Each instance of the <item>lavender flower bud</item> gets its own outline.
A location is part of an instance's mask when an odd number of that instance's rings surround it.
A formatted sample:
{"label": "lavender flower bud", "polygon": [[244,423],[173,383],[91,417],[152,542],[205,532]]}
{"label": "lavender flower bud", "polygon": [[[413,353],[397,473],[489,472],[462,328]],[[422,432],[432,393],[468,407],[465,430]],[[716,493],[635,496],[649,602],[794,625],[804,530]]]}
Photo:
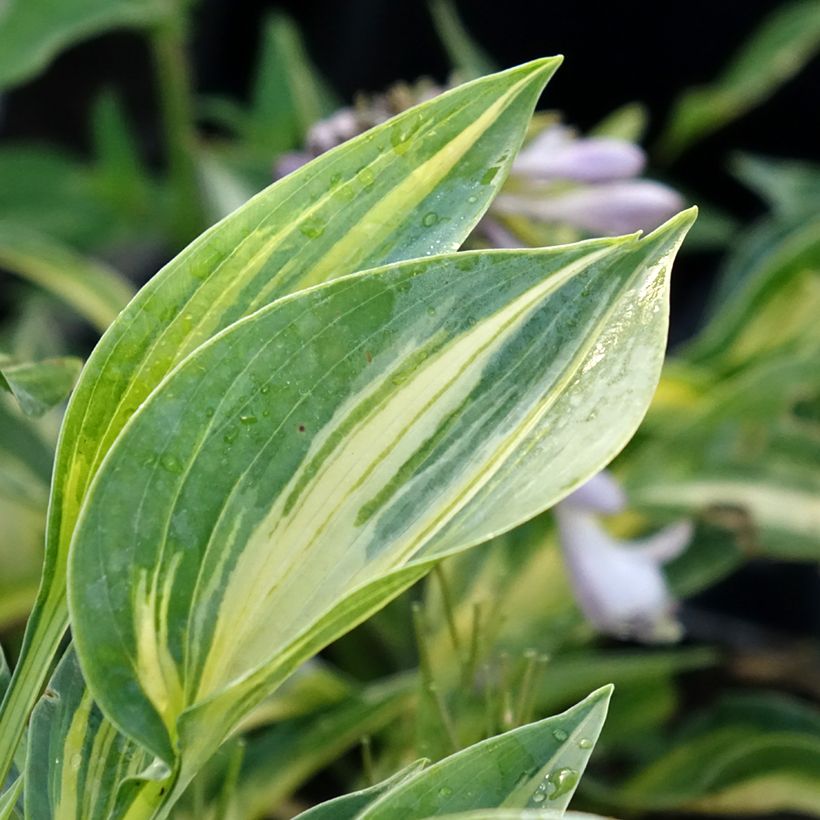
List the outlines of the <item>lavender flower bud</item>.
{"label": "lavender flower bud", "polygon": [[604,182],[632,177],[642,173],[646,160],[643,149],[628,141],[610,138],[592,138],[572,139],[568,129],[558,126],[547,129],[534,138],[519,154],[513,165],[512,174],[536,180],[551,180],[560,179],[584,182]]}

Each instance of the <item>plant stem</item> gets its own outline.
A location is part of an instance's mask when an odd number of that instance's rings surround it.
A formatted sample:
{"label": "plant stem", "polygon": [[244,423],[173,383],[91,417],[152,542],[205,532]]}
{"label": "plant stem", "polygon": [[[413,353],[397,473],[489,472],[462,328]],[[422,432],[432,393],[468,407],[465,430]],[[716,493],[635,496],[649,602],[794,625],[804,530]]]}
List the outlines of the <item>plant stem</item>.
{"label": "plant stem", "polygon": [[172,198],[171,205],[172,228],[175,240],[186,245],[206,226],[200,195],[196,165],[197,145],[190,73],[186,54],[184,23],[180,15],[170,16],[154,29],[151,40],[161,106]]}

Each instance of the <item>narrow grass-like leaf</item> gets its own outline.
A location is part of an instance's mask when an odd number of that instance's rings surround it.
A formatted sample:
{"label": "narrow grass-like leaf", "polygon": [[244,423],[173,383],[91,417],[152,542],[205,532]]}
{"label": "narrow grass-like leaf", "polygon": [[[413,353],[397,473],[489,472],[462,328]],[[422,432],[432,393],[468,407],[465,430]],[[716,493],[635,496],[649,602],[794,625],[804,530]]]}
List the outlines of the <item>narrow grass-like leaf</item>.
{"label": "narrow grass-like leaf", "polygon": [[670,744],[637,772],[616,787],[601,788],[602,784],[593,783],[589,793],[631,813],[635,811],[689,811],[720,814],[770,813],[777,816],[792,812],[818,817],[820,805],[820,714],[817,710],[779,695],[759,694],[724,698],[710,713],[691,716],[688,724]]}
{"label": "narrow grass-like leaf", "polygon": [[667,157],[674,157],[694,142],[730,122],[767,98],[781,85],[798,73],[815,55],[820,45],[820,6],[816,0],[797,0],[778,7],[734,57],[722,75],[712,84],[687,91],[676,103],[669,122],[661,138],[661,150]]}
{"label": "narrow grass-like leaf", "polygon": [[298,815],[298,820],[355,820],[359,813],[376,800],[382,796],[416,775],[426,767],[428,761],[420,760],[401,770],[391,777],[371,787],[339,797],[316,806]]}
{"label": "narrow grass-like leaf", "polygon": [[250,820],[267,816],[271,809],[302,786],[307,780],[360,742],[362,737],[379,731],[406,711],[415,694],[414,680],[409,676],[372,685],[333,706],[276,725],[249,738],[235,801],[242,817]]}
{"label": "narrow grass-like leaf", "polygon": [[170,13],[171,6],[161,0],[8,0],[0,15],[0,88],[7,87],[24,81],[43,69],[61,50],[77,42],[108,29],[129,26],[146,26],[162,19]]}
{"label": "narrow grass-like leaf", "polygon": [[0,773],[7,769],[7,753],[39,689],[66,625],[65,574],[68,547],[87,486],[124,424],[167,373],[197,347],[236,320],[293,291],[370,266],[457,248],[479,220],[504,178],[522,140],[537,96],[560,62],[560,58],[537,61],[458,88],[397,117],[382,126],[330,152],[270,187],[204,234],[159,273],[128,306],[94,351],[76,388],[65,419],[55,465],[41,594],[27,629],[20,662],[0,716]]}
{"label": "narrow grass-like leaf", "polygon": [[0,794],[0,820],[12,820],[15,816],[15,808],[20,797],[23,791],[24,781],[22,777],[18,777],[14,782],[4,793]]}
{"label": "narrow grass-like leaf", "polygon": [[626,237],[529,252],[480,252],[401,263],[353,276],[282,299],[237,323],[189,356],[132,417],[93,482],[72,544],[69,592],[75,640],[91,690],[113,721],[170,765],[178,754],[195,760],[219,741],[295,664],[394,596],[441,554],[475,544],[538,513],[602,467],[635,431],[658,378],[666,333],[667,269],[693,217],[686,212],[644,240]]}
{"label": "narrow grass-like leaf", "polygon": [[55,240],[16,224],[0,222],[0,267],[20,276],[49,291],[73,308],[102,332],[109,326],[128,302],[133,292],[129,284],[111,268],[78,254]]}
{"label": "narrow grass-like leaf", "polygon": [[604,721],[612,688],[608,686],[594,692],[582,702],[561,714],[514,730],[474,745],[435,764],[386,794],[358,815],[357,820],[391,820],[398,817],[412,820],[490,808],[531,809],[547,807],[560,811],[565,809],[585,768]]}
{"label": "narrow grass-like leaf", "polygon": [[121,735],[103,716],[93,702],[84,682],[74,651],[69,648],[32,715],[26,769],[25,807],[27,817],[60,820],[106,820],[113,815],[118,786],[122,779],[142,771],[151,760],[144,750]]}
{"label": "narrow grass-like leaf", "polygon": [[75,357],[64,357],[48,359],[37,362],[18,362],[0,355],[0,386],[5,388],[14,395],[26,416],[39,417],[60,403],[68,396],[82,368],[82,361]]}

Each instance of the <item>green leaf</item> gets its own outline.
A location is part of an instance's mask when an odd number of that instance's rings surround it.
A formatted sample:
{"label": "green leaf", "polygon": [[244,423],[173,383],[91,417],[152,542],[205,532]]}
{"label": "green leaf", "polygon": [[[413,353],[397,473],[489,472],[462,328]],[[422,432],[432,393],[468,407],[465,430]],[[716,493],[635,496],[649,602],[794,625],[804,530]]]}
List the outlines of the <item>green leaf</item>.
{"label": "green leaf", "polygon": [[475,41],[465,27],[452,0],[429,0],[428,5],[438,35],[445,47],[451,63],[461,80],[466,80],[481,76],[496,70],[494,62]]}
{"label": "green leaf", "polygon": [[55,466],[42,593],[29,623],[15,682],[0,715],[0,774],[6,768],[7,752],[39,687],[66,626],[65,575],[68,548],[87,486],[122,427],[168,372],[201,344],[238,319],[291,292],[361,269],[410,256],[455,250],[473,229],[507,174],[540,91],[561,61],[556,58],[538,61],[465,85],[409,111],[328,153],[267,189],[200,237],[145,286],[109,330],[88,361],[66,414]]}
{"label": "green leaf", "polygon": [[734,175],[755,192],[774,210],[783,216],[792,218],[816,213],[820,206],[820,168],[817,164],[800,161],[743,154],[735,157],[732,167]]}
{"label": "green leaf", "polygon": [[390,791],[359,814],[356,820],[385,820],[400,817],[410,820],[497,807],[516,809],[547,807],[560,811],[565,809],[585,768],[605,718],[612,688],[608,686],[594,692],[582,702],[561,714],[480,742],[433,765]]}
{"label": "green leaf", "polygon": [[168,17],[172,6],[162,0],[8,0],[0,10],[0,88],[6,88],[28,80],[47,66],[59,52],[80,41],[113,28],[150,26]]}
{"label": "green leaf", "polygon": [[22,777],[18,777],[10,787],[0,795],[0,820],[12,820],[15,816],[15,808],[20,797],[23,791],[24,781]]}
{"label": "green leaf", "polygon": [[525,252],[479,252],[409,261],[349,277],[282,299],[238,322],[188,357],[141,406],[107,455],[90,489],[72,542],[69,593],[73,632],[88,684],[102,707],[121,728],[170,765],[179,753],[184,767],[196,768],[242,717],[300,662],[416,580],[436,557],[479,543],[548,507],[604,465],[635,431],[657,381],[666,336],[668,267],[693,217],[687,211],[642,241],[630,236]]}
{"label": "green leaf", "polygon": [[298,820],[354,820],[368,806],[382,796],[413,777],[427,765],[426,760],[419,760],[401,770],[391,777],[371,787],[339,797],[316,806],[298,815]]}
{"label": "green leaf", "polygon": [[18,362],[0,354],[0,386],[6,389],[14,395],[26,416],[38,417],[59,404],[67,397],[78,377],[82,366],[82,361],[75,357],[64,357],[48,359],[37,362]]}
{"label": "green leaf", "polygon": [[690,725],[666,750],[621,786],[608,792],[608,797],[627,810],[669,810],[740,814],[765,812],[775,814],[792,811],[818,816],[820,801],[820,712],[783,697],[772,695],[728,696],[710,713],[692,716]]}
{"label": "green leaf", "polygon": [[0,222],[0,266],[46,289],[72,307],[99,330],[104,331],[126,305],[132,294],[131,286],[118,274],[107,266],[76,253],[59,242],[20,225]]}
{"label": "green leaf", "polygon": [[677,100],[666,128],[660,139],[660,151],[668,157],[675,157],[696,141],[739,117],[766,99],[802,69],[814,56],[820,46],[820,4],[815,0],[799,0],[779,6],[764,22],[733,58],[720,77],[710,85],[688,90]]}
{"label": "green leaf", "polygon": [[252,94],[250,111],[244,122],[244,136],[253,150],[267,154],[268,162],[280,152],[300,146],[310,126],[332,112],[336,105],[331,92],[319,77],[308,56],[297,27],[289,18],[281,14],[274,14],[265,22],[261,56]]}
{"label": "green leaf", "polygon": [[334,705],[276,725],[249,738],[236,799],[240,816],[248,820],[265,816],[311,777],[357,745],[363,737],[378,731],[401,715],[415,695],[413,678],[404,677],[370,686]]}
{"label": "green leaf", "polygon": [[114,812],[119,783],[124,779],[140,772],[151,762],[145,751],[118,733],[114,726],[102,716],[87,690],[73,649],[68,649],[32,715],[25,775],[26,784],[25,797],[26,817],[66,820],[106,820],[110,817],[123,815]]}
{"label": "green leaf", "polygon": [[[592,129],[588,132],[590,136],[611,138],[624,140],[638,144],[644,136],[649,124],[649,113],[645,105],[637,102],[632,102],[619,107],[608,115]],[[701,213],[698,220],[702,219]]]}
{"label": "green leaf", "polygon": [[53,450],[44,441],[32,422],[27,419],[8,401],[0,400],[0,519],[3,523],[0,533],[0,630],[22,620],[28,613],[35,597],[42,563],[42,548]]}
{"label": "green leaf", "polygon": [[599,815],[595,815],[584,812],[566,812],[553,809],[542,810],[532,809],[527,810],[487,809],[443,816],[438,816],[442,820],[608,820]]}

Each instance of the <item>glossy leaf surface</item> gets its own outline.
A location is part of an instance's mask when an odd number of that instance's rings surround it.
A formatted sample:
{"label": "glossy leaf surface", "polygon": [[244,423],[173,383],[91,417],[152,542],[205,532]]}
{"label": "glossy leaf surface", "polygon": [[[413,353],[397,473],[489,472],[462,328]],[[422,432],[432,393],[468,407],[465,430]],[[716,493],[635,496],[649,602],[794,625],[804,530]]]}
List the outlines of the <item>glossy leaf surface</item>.
{"label": "glossy leaf surface", "polygon": [[[529,252],[482,252],[401,263],[348,278],[283,299],[237,323],[190,356],[141,407],[110,452],[87,500],[72,546],[70,600],[75,640],[92,692],[115,722],[169,764],[192,743],[208,748],[281,679],[282,670],[349,627],[393,596],[420,572],[411,565],[483,541],[547,507],[610,460],[636,428],[657,381],[666,333],[667,269],[692,219],[686,212],[644,240],[628,237]],[[185,712],[188,736],[180,738],[178,721]]]}
{"label": "glossy leaf surface", "polygon": [[40,686],[66,625],[65,572],[68,547],[88,483],[124,424],[168,372],[207,339],[245,315],[292,291],[384,262],[458,248],[481,216],[504,178],[522,139],[536,98],[560,61],[548,58],[462,86],[406,113],[329,153],[270,187],[196,240],[149,283],[118,318],[93,353],[78,384],[64,422],[53,479],[42,591],[30,620],[20,662],[0,719],[0,773],[8,766],[7,753]]}
{"label": "glossy leaf surface", "polygon": [[566,808],[586,765],[605,718],[612,687],[604,687],[562,714],[525,726],[476,744],[433,765],[386,794],[358,815],[357,820],[390,820],[399,816],[411,820],[495,807],[519,809],[548,807],[560,811]]}

